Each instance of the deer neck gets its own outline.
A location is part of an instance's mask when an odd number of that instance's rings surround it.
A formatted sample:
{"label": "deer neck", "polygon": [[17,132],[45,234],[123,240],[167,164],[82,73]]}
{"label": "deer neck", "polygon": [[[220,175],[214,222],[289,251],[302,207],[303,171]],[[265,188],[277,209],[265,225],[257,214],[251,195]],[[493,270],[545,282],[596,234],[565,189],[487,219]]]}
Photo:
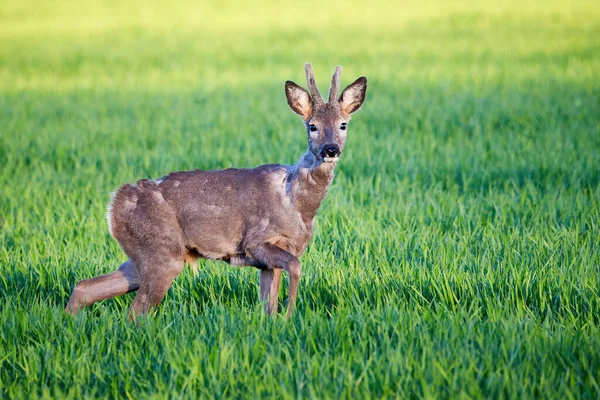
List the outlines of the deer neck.
{"label": "deer neck", "polygon": [[288,181],[287,192],[291,199],[293,205],[299,212],[305,225],[312,225],[313,220],[322,202],[326,195],[334,176],[334,169],[336,162],[328,163],[318,160],[312,152],[307,151],[297,164],[291,167],[288,173]]}

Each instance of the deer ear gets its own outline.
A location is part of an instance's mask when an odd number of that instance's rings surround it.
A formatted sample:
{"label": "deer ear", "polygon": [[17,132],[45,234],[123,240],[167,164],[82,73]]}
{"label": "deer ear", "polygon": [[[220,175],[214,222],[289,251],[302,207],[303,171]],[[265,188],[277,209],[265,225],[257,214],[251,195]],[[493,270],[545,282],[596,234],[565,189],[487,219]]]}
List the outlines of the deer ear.
{"label": "deer ear", "polygon": [[358,110],[361,106],[364,101],[366,94],[367,85],[367,81],[366,77],[360,77],[354,82],[346,87],[342,93],[339,100],[341,109],[347,114],[351,114]]}
{"label": "deer ear", "polygon": [[304,89],[291,81],[286,81],[285,86],[285,90],[288,103],[291,109],[296,113],[302,116],[304,120],[308,120],[311,117],[313,108],[313,102],[308,92]]}

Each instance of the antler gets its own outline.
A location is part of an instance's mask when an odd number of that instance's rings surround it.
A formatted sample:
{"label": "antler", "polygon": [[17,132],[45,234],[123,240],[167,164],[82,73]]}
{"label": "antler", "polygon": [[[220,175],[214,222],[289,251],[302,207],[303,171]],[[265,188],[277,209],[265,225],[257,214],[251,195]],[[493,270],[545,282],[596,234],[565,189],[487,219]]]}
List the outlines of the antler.
{"label": "antler", "polygon": [[336,68],[332,77],[329,95],[329,104],[338,100],[338,96],[340,80],[341,70],[342,70],[341,66],[336,67]]}
{"label": "antler", "polygon": [[323,99],[317,87],[311,63],[306,63],[305,66],[306,77],[308,89],[314,103],[324,103]]}

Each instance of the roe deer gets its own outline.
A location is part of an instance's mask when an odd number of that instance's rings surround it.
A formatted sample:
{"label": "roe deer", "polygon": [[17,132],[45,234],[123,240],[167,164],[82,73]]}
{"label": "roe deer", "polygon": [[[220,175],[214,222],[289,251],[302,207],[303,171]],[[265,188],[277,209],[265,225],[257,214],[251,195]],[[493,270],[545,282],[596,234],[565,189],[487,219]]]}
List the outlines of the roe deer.
{"label": "roe deer", "polygon": [[224,261],[235,266],[252,266],[260,269],[260,298],[268,315],[277,312],[280,280],[283,269],[288,272],[290,279],[287,316],[291,316],[295,306],[301,270],[299,258],[305,251],[313,233],[313,220],[334,176],[334,168],[344,148],[350,115],[359,109],[365,99],[367,80],[363,76],[351,84],[338,96],[341,67],[336,68],[331,81],[329,100],[325,103],[318,90],[311,65],[305,64],[308,92],[293,82],[285,81],[285,92],[289,106],[302,117],[308,136],[308,149],[296,165],[288,166],[270,164],[251,169],[229,169],[214,171],[194,171],[172,173],[158,180],[143,180],[120,187],[114,194],[108,208],[107,218],[110,231],[129,258],[113,273],[81,281],[76,285],[66,308],[72,314],[97,301],[138,290],[129,313],[130,318],[134,319],[160,303],[175,277],[181,272],[185,261],[194,262],[198,257]]}

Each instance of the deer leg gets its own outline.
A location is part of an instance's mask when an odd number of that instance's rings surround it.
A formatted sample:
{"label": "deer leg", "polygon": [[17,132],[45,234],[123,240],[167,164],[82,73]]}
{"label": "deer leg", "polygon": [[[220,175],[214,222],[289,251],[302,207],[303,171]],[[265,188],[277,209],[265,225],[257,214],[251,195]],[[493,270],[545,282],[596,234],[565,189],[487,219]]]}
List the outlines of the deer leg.
{"label": "deer leg", "polygon": [[[265,244],[249,250],[252,256],[265,265],[275,274],[277,269],[281,270],[283,269],[287,271],[290,277],[290,286],[289,291],[287,317],[290,318],[295,308],[298,286],[301,273],[301,265],[297,257],[274,245],[270,244]],[[277,293],[280,285],[273,285],[275,278],[273,274],[273,281],[271,284],[270,301],[276,301],[276,297],[273,292]],[[279,270],[279,275],[282,273]]]}
{"label": "deer leg", "polygon": [[260,270],[260,299],[264,306],[265,312],[269,315],[276,313],[278,309],[278,296],[280,285],[280,281],[282,269]]}
{"label": "deer leg", "polygon": [[251,266],[261,269],[260,274],[260,300],[264,305],[264,309],[267,314],[270,315],[277,312],[278,306],[278,296],[280,285],[280,281],[282,270],[280,269],[268,269],[269,267],[259,260],[247,255],[237,255],[229,258],[228,261],[232,266]]}
{"label": "deer leg", "polygon": [[95,302],[127,293],[138,289],[140,281],[140,276],[136,265],[130,259],[119,267],[115,272],[108,274],[80,281],[74,288],[70,299],[66,307],[66,311],[74,315],[84,306],[88,306]]}
{"label": "deer leg", "polygon": [[164,263],[153,262],[146,266],[140,268],[141,280],[139,288],[130,310],[129,314],[130,320],[135,320],[139,315],[147,313],[149,309],[155,307],[161,302],[173,281],[183,269],[183,260],[171,260]]}

